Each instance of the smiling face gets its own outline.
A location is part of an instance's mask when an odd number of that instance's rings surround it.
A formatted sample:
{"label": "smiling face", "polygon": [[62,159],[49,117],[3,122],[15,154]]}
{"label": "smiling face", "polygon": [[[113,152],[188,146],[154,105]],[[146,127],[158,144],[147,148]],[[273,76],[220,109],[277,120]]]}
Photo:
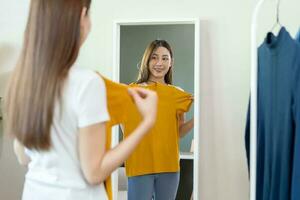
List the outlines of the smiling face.
{"label": "smiling face", "polygon": [[172,73],[174,63],[173,52],[170,45],[169,45],[167,41],[163,40],[153,40],[147,47],[143,55],[139,71],[138,77],[136,83],[155,82],[159,82],[165,84],[172,84],[172,80],[173,72]]}
{"label": "smiling face", "polygon": [[172,66],[172,59],[170,53],[168,49],[164,47],[157,47],[159,48],[155,49],[151,55],[149,62],[149,72],[150,70],[149,80],[157,82],[160,82],[165,83],[164,79],[166,75]]}

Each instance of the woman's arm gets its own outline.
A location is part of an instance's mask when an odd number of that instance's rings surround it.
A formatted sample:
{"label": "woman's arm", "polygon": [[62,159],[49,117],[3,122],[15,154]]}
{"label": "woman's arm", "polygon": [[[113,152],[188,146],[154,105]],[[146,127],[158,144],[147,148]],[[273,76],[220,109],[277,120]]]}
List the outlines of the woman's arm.
{"label": "woman's arm", "polygon": [[156,115],[157,96],[154,92],[146,90],[139,88],[130,91],[130,95],[131,94],[140,112],[143,117],[143,120],[133,132],[125,139],[118,145],[114,148],[106,151],[105,147],[106,145],[105,127],[105,123],[100,123],[96,124],[86,127],[80,129],[79,134],[79,151],[81,166],[85,177],[87,181],[91,184],[98,184],[102,182],[116,169],[127,159],[137,146],[143,137],[155,123]]}
{"label": "woman's arm", "polygon": [[25,149],[23,145],[16,139],[15,138],[13,143],[14,151],[14,152],[17,158],[19,163],[24,166],[27,166],[29,164],[30,160],[30,159],[25,153]]}
{"label": "woman's arm", "polygon": [[185,114],[181,113],[183,114],[178,114],[179,131],[179,134],[181,138],[185,136],[194,126],[194,118],[191,119],[186,122],[185,121]]}
{"label": "woman's arm", "polygon": [[105,151],[105,123],[102,123],[87,127],[80,130],[80,139],[79,137],[80,145],[79,143],[81,165],[85,176],[87,180],[90,184],[98,184],[102,182],[117,168],[124,163],[124,162],[138,145],[144,134],[152,126],[149,122],[143,121],[129,136],[118,145],[114,148],[107,151]]}

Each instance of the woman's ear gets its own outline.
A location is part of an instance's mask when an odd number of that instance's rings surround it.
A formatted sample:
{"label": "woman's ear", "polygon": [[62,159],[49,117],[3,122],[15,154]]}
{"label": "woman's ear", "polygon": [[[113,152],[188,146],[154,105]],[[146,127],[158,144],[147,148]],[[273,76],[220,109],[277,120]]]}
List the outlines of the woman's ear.
{"label": "woman's ear", "polygon": [[84,42],[87,37],[88,33],[89,34],[91,27],[91,23],[87,7],[83,7],[82,10],[80,19],[80,23],[81,45]]}
{"label": "woman's ear", "polygon": [[85,7],[83,7],[81,14],[81,18],[80,19],[81,25],[83,25],[85,18],[88,13],[87,12],[87,8]]}

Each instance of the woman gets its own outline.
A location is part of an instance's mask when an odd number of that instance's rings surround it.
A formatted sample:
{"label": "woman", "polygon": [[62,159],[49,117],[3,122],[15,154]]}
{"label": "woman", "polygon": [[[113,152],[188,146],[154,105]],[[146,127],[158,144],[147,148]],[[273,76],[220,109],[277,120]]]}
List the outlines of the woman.
{"label": "woman", "polygon": [[12,75],[5,101],[6,131],[15,137],[14,149],[20,163],[28,166],[24,187],[23,200],[47,200],[53,199],[57,200],[108,199],[103,184],[107,176],[127,159],[142,138],[154,123],[156,115],[156,104],[157,98],[155,93],[142,89],[132,89],[128,91],[134,100],[143,119],[129,137],[112,150],[105,151],[106,136],[105,131],[106,122],[109,118],[106,105],[106,91],[104,82],[97,74],[90,70],[82,69],[75,64],[79,51],[89,32],[91,27],[89,12],[91,0],[32,0],[25,35],[23,49],[18,63]]}
{"label": "woman", "polygon": [[[137,82],[130,86],[145,88],[153,90],[157,92],[159,101],[158,102],[157,120],[154,126],[143,140],[139,146],[126,162],[126,172],[128,176],[128,200],[138,200],[142,199],[149,200],[154,196],[156,200],[174,200],[176,196],[179,180],[179,138],[185,136],[193,127],[193,118],[185,123],[184,116],[184,112],[187,112],[192,102],[193,97],[179,88],[172,85],[173,53],[169,44],[163,40],[155,40],[149,44],[144,53],[141,64]],[[123,126],[126,127],[130,126],[130,123]],[[126,130],[124,132],[126,138]]]}

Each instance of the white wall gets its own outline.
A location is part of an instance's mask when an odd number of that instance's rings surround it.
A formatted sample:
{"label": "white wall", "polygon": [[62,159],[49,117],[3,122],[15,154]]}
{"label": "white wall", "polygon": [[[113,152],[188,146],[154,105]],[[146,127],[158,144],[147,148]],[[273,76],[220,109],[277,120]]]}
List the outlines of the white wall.
{"label": "white wall", "polygon": [[[28,1],[24,1],[12,0],[10,1],[0,0],[0,96],[3,96],[4,88],[8,78],[8,72],[10,68],[14,65],[20,49],[22,41],[22,37],[26,21],[26,17],[28,8]],[[2,128],[2,122],[0,121],[0,182],[0,199],[10,200],[14,200],[21,199],[21,195],[24,179],[24,174],[26,169],[17,164],[17,159],[13,156],[12,141],[7,137],[3,137]]]}
{"label": "white wall", "polygon": [[[163,1],[155,0],[151,1],[139,0],[115,1],[117,0],[103,1],[94,0],[92,10],[93,30],[80,55],[79,62],[83,65],[100,70],[104,75],[111,76],[112,56],[112,29],[113,21],[119,19],[158,19],[198,17],[204,20],[201,26],[201,38],[202,42],[201,51],[201,106],[202,112],[201,121],[201,154],[200,195],[202,200],[246,200],[248,195],[248,185],[244,145],[244,132],[246,108],[249,94],[250,66],[250,28],[251,14],[254,4],[258,1],[242,0],[229,0],[225,1],[217,0],[197,0],[175,1],[167,0]],[[21,44],[28,5],[28,1],[10,0],[11,1],[0,0],[0,74],[12,67]],[[16,200],[21,192],[24,170],[17,166],[9,147],[6,143],[0,159],[0,199]],[[300,24],[297,20],[300,16],[300,0],[282,0],[280,20],[294,36]],[[260,15],[259,39],[261,42],[265,34],[272,26],[275,21],[275,0],[267,0]],[[0,95],[4,85],[0,82]]]}

